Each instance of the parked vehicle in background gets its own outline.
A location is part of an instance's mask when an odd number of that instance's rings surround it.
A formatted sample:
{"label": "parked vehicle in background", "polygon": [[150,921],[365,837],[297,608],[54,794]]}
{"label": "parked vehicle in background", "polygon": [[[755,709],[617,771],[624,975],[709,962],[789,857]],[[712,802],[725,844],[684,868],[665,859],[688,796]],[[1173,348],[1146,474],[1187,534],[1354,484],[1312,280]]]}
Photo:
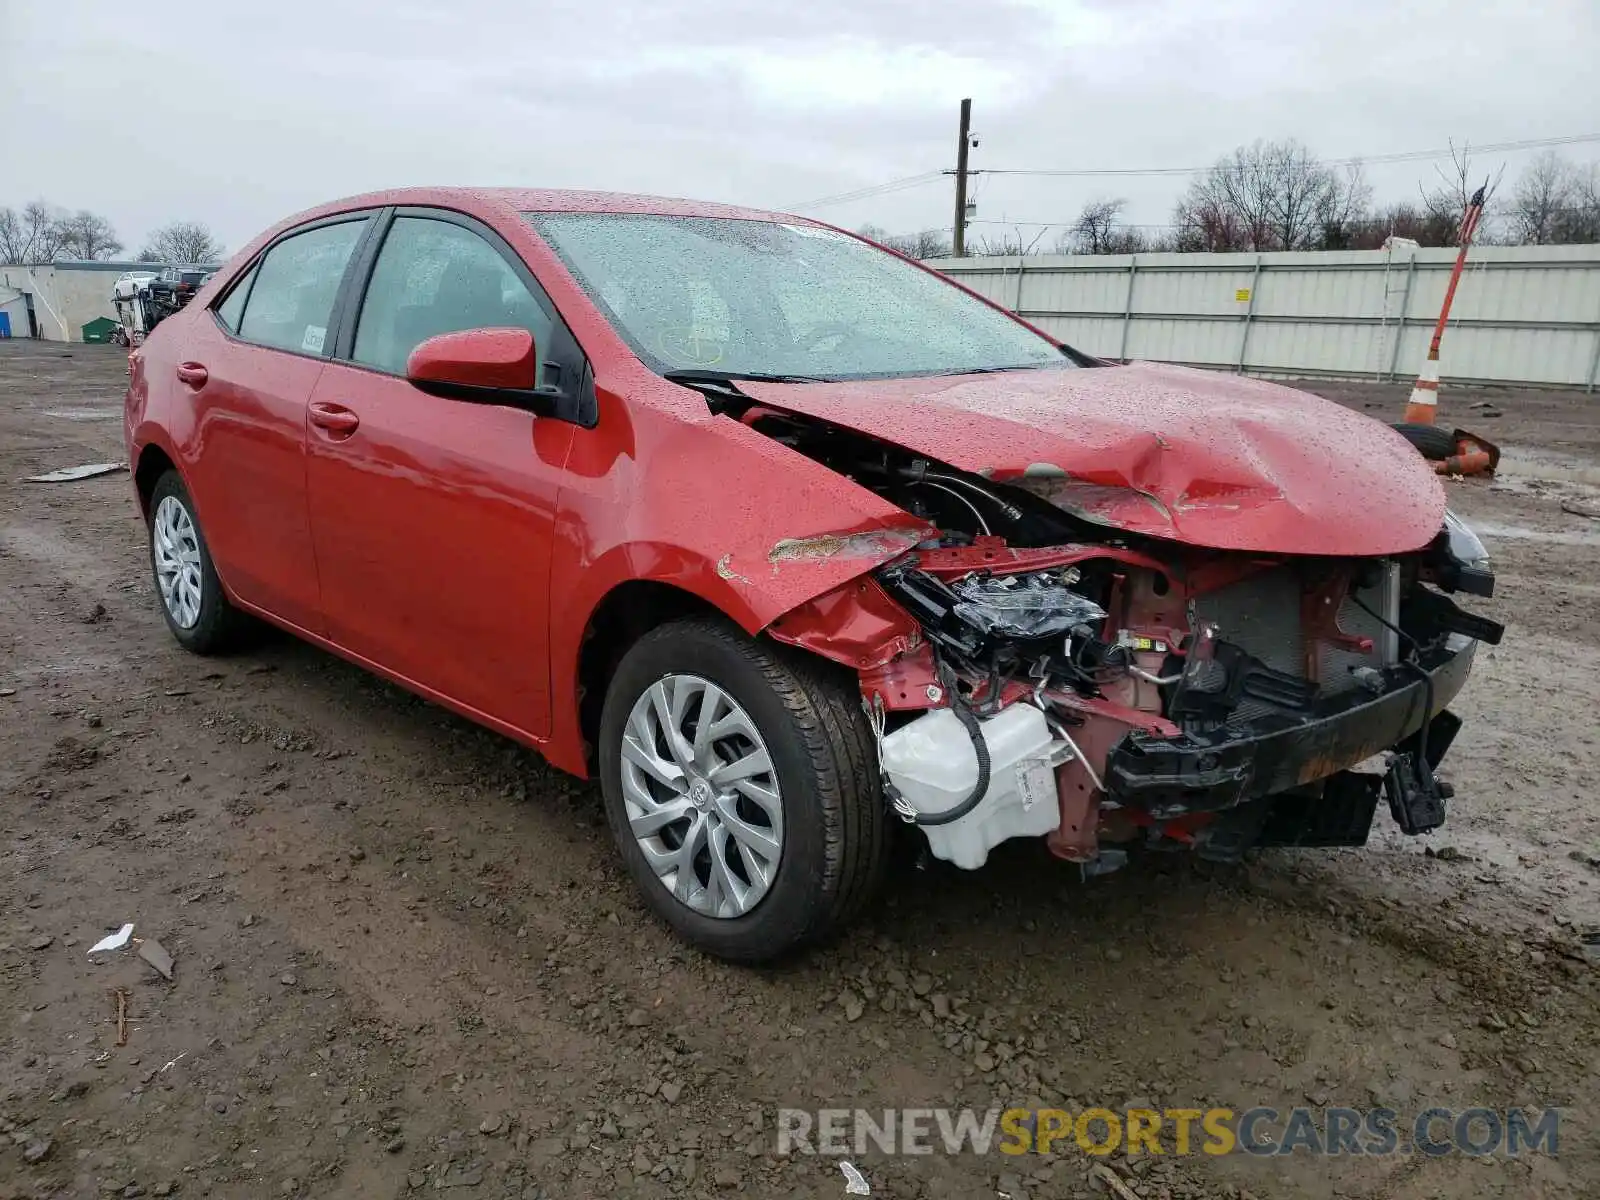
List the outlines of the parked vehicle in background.
{"label": "parked vehicle in background", "polygon": [[201,265],[169,266],[158,272],[128,272],[119,277],[113,287],[113,304],[118,324],[112,339],[123,346],[138,346],[157,324],[186,305],[202,285],[216,273],[216,267]]}
{"label": "parked vehicle in background", "polygon": [[129,299],[140,290],[142,286],[157,278],[158,273],[154,271],[131,271],[120,274],[113,286],[113,300]]}
{"label": "parked vehicle in background", "polygon": [[160,283],[166,285],[175,290],[187,290],[191,293],[215,274],[217,269],[214,265],[195,264],[165,265],[157,277]]}
{"label": "parked vehicle in background", "polygon": [[[764,960],[827,933],[860,909],[880,882],[893,829],[911,828],[930,854],[972,869],[1002,840],[1029,836],[1094,874],[1117,866],[1128,842],[1166,842],[1229,860],[1256,844],[1360,845],[1382,797],[1406,833],[1438,827],[1450,792],[1433,774],[1459,723],[1445,708],[1467,680],[1477,640],[1499,641],[1500,626],[1460,610],[1450,593],[1489,594],[1494,583],[1481,542],[1448,512],[1438,478],[1397,432],[1339,406],[1264,382],[1159,365],[1102,366],[937,274],[850,234],[800,218],[694,202],[565,192],[415,189],[350,198],[292,218],[256,240],[133,355],[125,431],[163,611],[174,638],[200,654],[224,650],[258,615],[600,780],[616,844],[651,907],[693,944],[737,961]],[[1387,751],[1386,776],[1351,770]]]}

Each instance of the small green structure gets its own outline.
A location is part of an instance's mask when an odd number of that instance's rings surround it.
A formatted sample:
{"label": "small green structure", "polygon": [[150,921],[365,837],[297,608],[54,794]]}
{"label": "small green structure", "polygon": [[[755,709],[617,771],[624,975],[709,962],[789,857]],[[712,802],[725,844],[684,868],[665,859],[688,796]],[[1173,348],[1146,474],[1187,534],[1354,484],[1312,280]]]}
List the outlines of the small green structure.
{"label": "small green structure", "polygon": [[98,317],[82,326],[81,330],[82,340],[86,343],[107,343],[111,341],[113,331],[117,329],[117,322],[107,317]]}

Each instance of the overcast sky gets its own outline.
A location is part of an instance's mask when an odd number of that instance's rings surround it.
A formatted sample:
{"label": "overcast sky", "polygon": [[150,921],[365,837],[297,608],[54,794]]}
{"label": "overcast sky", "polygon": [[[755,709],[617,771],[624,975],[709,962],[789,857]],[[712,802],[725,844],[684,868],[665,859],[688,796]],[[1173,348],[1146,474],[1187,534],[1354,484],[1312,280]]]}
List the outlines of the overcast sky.
{"label": "overcast sky", "polygon": [[[975,167],[1199,166],[1252,138],[1298,136],[1325,157],[1441,148],[1450,139],[1493,142],[1600,132],[1600,4],[1593,0],[1021,0],[957,3],[946,0],[600,0],[448,0],[442,3],[170,0],[126,6],[76,0],[0,0],[0,205],[38,198],[107,214],[132,253],[152,227],[172,218],[203,219],[232,250],[283,215],[330,198],[383,186],[424,183],[493,183],[638,191],[791,208],[809,200],[952,165],[959,98],[974,99]],[[1164,222],[1183,179],[979,179],[980,218],[1064,222],[1092,195],[1127,195],[1135,222]],[[951,183],[942,177],[897,193],[806,211],[852,228],[869,221],[899,232],[950,223]],[[1379,199],[1413,195],[1429,163],[1369,168]],[[1507,154],[1484,160],[1515,175],[1531,155]],[[1600,142],[1567,151],[1585,162],[1600,157]]]}

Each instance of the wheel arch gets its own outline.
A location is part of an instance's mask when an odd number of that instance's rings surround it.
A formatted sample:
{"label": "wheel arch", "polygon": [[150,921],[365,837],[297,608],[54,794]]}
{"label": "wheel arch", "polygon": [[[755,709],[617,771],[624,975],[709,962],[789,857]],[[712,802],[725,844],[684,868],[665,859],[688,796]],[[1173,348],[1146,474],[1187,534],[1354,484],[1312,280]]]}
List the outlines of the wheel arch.
{"label": "wheel arch", "polygon": [[133,477],[142,514],[148,519],[150,515],[150,503],[157,481],[169,470],[176,470],[182,478],[182,473],[173,457],[159,443],[151,442],[143,446],[133,467]]}
{"label": "wheel arch", "polygon": [[646,578],[635,578],[622,581],[605,593],[590,612],[578,644],[574,699],[583,765],[591,775],[595,769],[601,714],[609,685],[623,656],[642,636],[668,622],[690,616],[727,616],[720,608],[705,597],[670,583]]}

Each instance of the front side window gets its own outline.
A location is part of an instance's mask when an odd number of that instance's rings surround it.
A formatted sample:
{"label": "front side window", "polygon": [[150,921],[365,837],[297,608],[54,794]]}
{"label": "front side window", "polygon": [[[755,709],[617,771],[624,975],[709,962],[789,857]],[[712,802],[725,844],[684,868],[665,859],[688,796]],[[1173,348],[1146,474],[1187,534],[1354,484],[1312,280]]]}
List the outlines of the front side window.
{"label": "front side window", "polygon": [[531,332],[541,361],[549,346],[552,321],[502,255],[478,234],[448,221],[401,216],[393,222],[373,270],[359,318],[353,354],[355,362],[400,375],[417,344],[439,334],[479,328],[524,328]]}
{"label": "front side window", "polygon": [[913,376],[1075,365],[1056,345],[941,278],[848,235],[810,225],[760,220],[597,213],[533,213],[526,217],[578,278],[588,294],[641,359],[658,371],[704,371],[732,377],[771,375],[826,379]]}
{"label": "front side window", "polygon": [[267,346],[316,355],[322,355],[328,336],[333,306],[347,264],[365,226],[365,218],[320,227],[285,238],[270,249],[260,263],[238,330],[239,337]]}

